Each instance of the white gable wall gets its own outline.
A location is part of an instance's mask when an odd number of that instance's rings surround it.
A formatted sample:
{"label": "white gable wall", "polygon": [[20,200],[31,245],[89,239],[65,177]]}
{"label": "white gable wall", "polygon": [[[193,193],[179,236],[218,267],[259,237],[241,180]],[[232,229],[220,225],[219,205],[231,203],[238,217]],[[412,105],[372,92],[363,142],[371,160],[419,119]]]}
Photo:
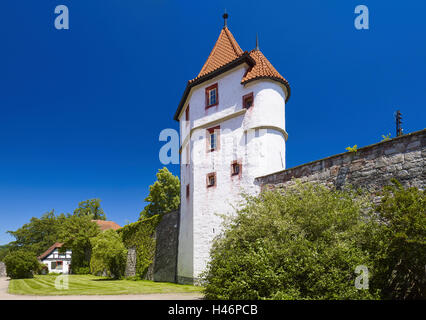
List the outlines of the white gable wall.
{"label": "white gable wall", "polygon": [[[67,252],[61,253],[59,251],[57,247],[56,249],[51,252],[48,256],[41,261],[44,264],[48,267],[49,273],[56,273],[69,274],[70,270],[72,251],[70,250],[65,251]],[[59,262],[57,261],[62,261],[62,269],[56,268],[57,269],[52,269],[52,262]]]}

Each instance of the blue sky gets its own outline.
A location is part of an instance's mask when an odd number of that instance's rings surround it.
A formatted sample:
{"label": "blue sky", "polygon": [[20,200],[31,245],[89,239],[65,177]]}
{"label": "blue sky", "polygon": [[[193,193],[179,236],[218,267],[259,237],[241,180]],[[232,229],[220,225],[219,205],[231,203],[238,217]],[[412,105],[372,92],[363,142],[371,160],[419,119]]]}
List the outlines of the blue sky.
{"label": "blue sky", "polygon": [[[173,117],[187,81],[197,75],[217,39],[223,23],[221,16],[225,7],[229,14],[228,26],[244,51],[255,47],[255,34],[259,33],[260,49],[282,75],[291,83],[292,95],[286,107],[286,121],[289,138],[287,145],[287,168],[345,151],[346,146],[363,146],[380,141],[382,133],[395,135],[393,112],[398,109],[402,111],[405,133],[425,128],[426,74],[426,40],[425,1],[307,1],[228,1],[106,0],[72,1],[67,0],[9,1],[0,4],[0,220],[0,245],[13,240],[4,232],[17,229],[31,218],[54,208],[58,212],[72,212],[80,201],[95,197],[100,198],[108,218],[122,225],[137,220],[150,186],[155,180],[155,173],[162,165],[157,156],[162,143],[157,138],[163,128],[179,128]],[[61,4],[67,5],[70,12],[70,30],[54,29],[54,8]],[[355,30],[355,7],[360,4],[368,5],[370,13],[370,30]],[[179,175],[179,165],[170,165],[169,170]]]}

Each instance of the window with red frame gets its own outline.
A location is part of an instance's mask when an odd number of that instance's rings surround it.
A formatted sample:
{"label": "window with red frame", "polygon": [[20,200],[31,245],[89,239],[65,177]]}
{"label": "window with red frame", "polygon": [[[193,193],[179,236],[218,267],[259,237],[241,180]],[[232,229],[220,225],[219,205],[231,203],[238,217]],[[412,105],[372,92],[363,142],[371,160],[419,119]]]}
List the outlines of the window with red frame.
{"label": "window with red frame", "polygon": [[216,83],[211,86],[207,87],[205,92],[206,98],[206,108],[212,107],[217,105],[219,101],[218,94],[218,84]]}
{"label": "window with red frame", "polygon": [[252,92],[248,94],[243,96],[243,108],[249,109],[249,108],[253,106],[254,101],[253,92]]}
{"label": "window with red frame", "polygon": [[241,174],[241,170],[242,168],[241,163],[240,163],[237,161],[233,161],[231,164],[231,175],[234,176],[239,175]]}
{"label": "window with red frame", "polygon": [[216,186],[216,173],[214,172],[215,173],[211,173],[207,174],[207,187],[212,187]]}
{"label": "window with red frame", "polygon": [[207,147],[207,152],[211,152],[214,151],[219,150],[220,144],[220,126],[218,126],[211,128],[207,129],[207,144],[206,149]]}

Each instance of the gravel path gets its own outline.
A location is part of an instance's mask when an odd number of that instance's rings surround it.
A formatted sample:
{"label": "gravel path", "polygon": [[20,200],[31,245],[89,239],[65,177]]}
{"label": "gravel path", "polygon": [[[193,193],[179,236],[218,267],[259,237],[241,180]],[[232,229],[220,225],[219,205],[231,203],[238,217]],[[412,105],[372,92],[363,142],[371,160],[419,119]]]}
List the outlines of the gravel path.
{"label": "gravel path", "polygon": [[177,293],[155,294],[146,294],[124,295],[84,295],[74,296],[70,295],[66,296],[42,296],[20,295],[14,295],[7,293],[7,289],[9,284],[9,279],[2,277],[0,280],[0,300],[198,300],[203,298],[202,294],[198,293]]}

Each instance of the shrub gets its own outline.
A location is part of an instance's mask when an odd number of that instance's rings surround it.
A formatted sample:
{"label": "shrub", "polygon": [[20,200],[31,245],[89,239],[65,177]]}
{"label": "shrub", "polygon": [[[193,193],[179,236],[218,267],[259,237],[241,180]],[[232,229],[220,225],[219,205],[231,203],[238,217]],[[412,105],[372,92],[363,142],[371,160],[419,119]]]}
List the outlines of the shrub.
{"label": "shrub", "polygon": [[78,267],[74,268],[73,266],[72,271],[72,273],[78,275],[84,275],[92,273],[90,272],[90,268],[88,267]]}
{"label": "shrub", "polygon": [[36,255],[31,252],[23,250],[15,250],[17,251],[12,251],[4,258],[4,262],[6,266],[7,274],[10,278],[15,279],[32,278],[34,274],[40,270],[41,266],[37,259]]}
{"label": "shrub", "polygon": [[342,191],[330,190],[323,186],[297,183],[294,187],[288,189],[282,194],[276,190],[263,193],[258,197],[247,197],[247,205],[225,224],[225,231],[213,244],[209,266],[204,278],[206,299],[378,299],[378,292],[356,289],[354,283],[356,277],[355,268],[359,265],[367,265],[370,272],[374,272],[373,255],[368,252],[377,249],[377,224],[367,216],[369,200],[353,191]]}
{"label": "shrub", "polygon": [[127,251],[120,236],[115,230],[110,229],[103,232],[91,240],[92,248],[92,253],[90,265],[91,271],[94,275],[104,274],[105,271],[108,276],[115,278],[120,278],[124,275],[127,256]]}
{"label": "shrub", "polygon": [[385,187],[383,197],[376,210],[384,222],[383,227],[383,245],[381,253],[381,257],[378,261],[378,271],[372,285],[382,289],[383,298],[388,299],[426,299],[426,279],[425,275],[426,257],[426,191],[422,191],[415,188],[403,188],[399,181],[393,180],[393,185]]}

